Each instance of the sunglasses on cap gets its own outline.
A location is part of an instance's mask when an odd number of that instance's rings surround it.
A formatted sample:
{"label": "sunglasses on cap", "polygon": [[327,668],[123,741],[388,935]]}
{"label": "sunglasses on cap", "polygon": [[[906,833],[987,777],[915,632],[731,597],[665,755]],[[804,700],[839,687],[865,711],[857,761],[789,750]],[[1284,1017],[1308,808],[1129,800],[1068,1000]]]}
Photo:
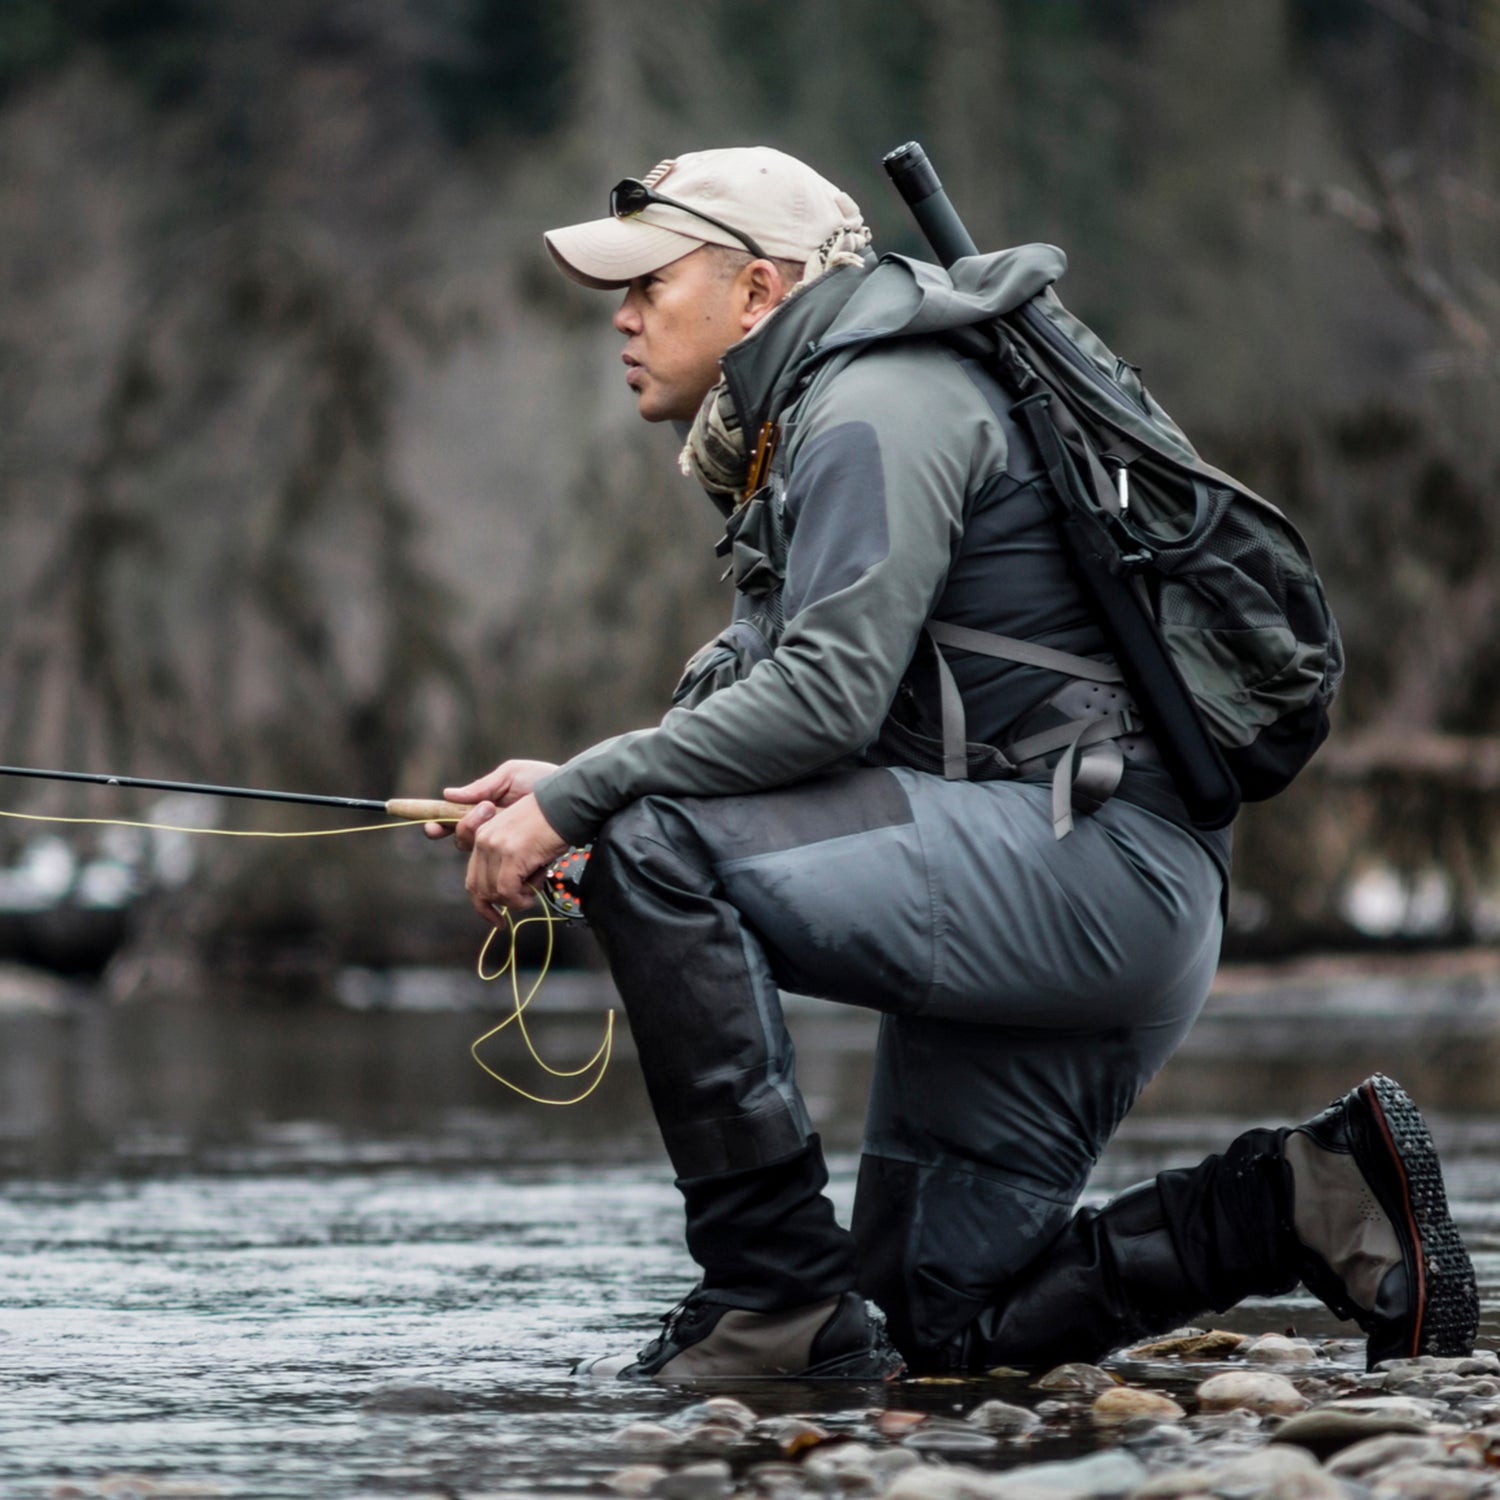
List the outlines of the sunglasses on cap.
{"label": "sunglasses on cap", "polygon": [[728,224],[696,208],[657,192],[638,179],[626,178],[611,190],[609,201],[610,214],[619,220],[637,216],[649,205],[654,203],[674,208],[711,225],[730,235],[745,247],[752,256],[758,259],[770,259],[753,238]]}

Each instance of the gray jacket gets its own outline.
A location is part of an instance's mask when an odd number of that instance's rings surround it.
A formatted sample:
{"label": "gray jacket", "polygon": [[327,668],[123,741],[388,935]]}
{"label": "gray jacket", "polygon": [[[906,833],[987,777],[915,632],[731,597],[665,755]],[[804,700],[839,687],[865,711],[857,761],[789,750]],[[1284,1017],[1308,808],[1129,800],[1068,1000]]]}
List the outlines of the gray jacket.
{"label": "gray jacket", "polygon": [[[1039,465],[992,377],[941,341],[943,333],[991,320],[1055,282],[1067,264],[1059,249],[1036,245],[958,262],[952,273],[898,257],[831,272],[777,312],[758,334],[727,351],[722,367],[746,433],[768,418],[783,421],[776,480],[731,515],[721,550],[730,554],[737,584],[735,619],[690,665],[674,706],[658,726],[618,736],[584,751],[538,783],[537,796],[548,821],[573,843],[587,843],[613,811],[646,794],[726,795],[780,786],[847,763],[914,763],[912,730],[931,730],[936,691],[931,651],[922,629],[929,618],[1024,639],[1082,656],[1108,657],[1105,641],[1059,550]],[[949,661],[964,698],[970,741],[1002,743],[1058,688],[1058,677],[1039,668],[958,652]],[[1118,793],[1186,826],[1187,816],[1160,765],[1130,766]]]}

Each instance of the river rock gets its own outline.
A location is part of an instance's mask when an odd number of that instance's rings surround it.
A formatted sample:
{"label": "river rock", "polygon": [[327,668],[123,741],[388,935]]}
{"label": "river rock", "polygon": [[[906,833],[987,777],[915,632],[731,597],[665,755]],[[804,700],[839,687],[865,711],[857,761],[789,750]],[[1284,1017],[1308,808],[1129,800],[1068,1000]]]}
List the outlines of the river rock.
{"label": "river rock", "polygon": [[747,1434],[758,1420],[754,1411],[742,1402],[730,1397],[714,1397],[683,1409],[667,1419],[667,1425],[687,1429],[709,1426],[727,1427]]}
{"label": "river rock", "polygon": [[638,1421],[629,1424],[615,1432],[609,1440],[612,1444],[639,1452],[652,1453],[666,1452],[679,1446],[682,1441],[682,1435],[661,1423],[646,1421]]}
{"label": "river rock", "polygon": [[664,1477],[668,1471],[663,1466],[642,1464],[628,1467],[617,1472],[604,1481],[606,1487],[618,1494],[629,1497],[643,1497],[649,1495],[657,1481]]}
{"label": "river rock", "polygon": [[1358,1479],[1382,1472],[1399,1464],[1421,1463],[1449,1467],[1478,1468],[1484,1462],[1475,1448],[1448,1449],[1440,1439],[1417,1434],[1385,1434],[1365,1439],[1346,1448],[1327,1461],[1328,1471],[1341,1477]]}
{"label": "river rock", "polygon": [[720,1500],[729,1494],[732,1487],[732,1472],[729,1464],[722,1460],[709,1460],[666,1473],[652,1485],[649,1494],[662,1500]]}
{"label": "river rock", "polygon": [[1409,1374],[1424,1372],[1442,1372],[1458,1376],[1477,1375],[1500,1376],[1500,1355],[1492,1350],[1476,1350],[1470,1355],[1448,1357],[1427,1355],[1383,1361],[1376,1367],[1378,1371],[1397,1378]]}
{"label": "river rock", "polygon": [[916,1453],[900,1448],[876,1448],[857,1442],[844,1442],[831,1445],[809,1455],[799,1469],[806,1483],[825,1490],[840,1490],[849,1493],[881,1490],[897,1473],[922,1462]]}
{"label": "river rock", "polygon": [[802,1417],[783,1417],[759,1424],[757,1430],[773,1440],[786,1456],[791,1457],[827,1442],[830,1437],[829,1430]]}
{"label": "river rock", "polygon": [[1136,1419],[1144,1418],[1154,1422],[1176,1422],[1184,1419],[1187,1413],[1178,1403],[1164,1394],[1152,1390],[1126,1386],[1120,1386],[1100,1393],[1091,1405],[1090,1418],[1095,1426],[1107,1428],[1118,1427]]}
{"label": "river rock", "polygon": [[1268,1447],[1212,1466],[1207,1473],[1208,1486],[1214,1495],[1233,1496],[1237,1500],[1348,1500],[1347,1492],[1338,1480],[1322,1469],[1310,1453],[1295,1447]]}
{"label": "river rock", "polygon": [[1116,1377],[1094,1365],[1083,1363],[1065,1363],[1047,1372],[1034,1382],[1034,1388],[1054,1392],[1075,1392],[1093,1395],[1121,1384]]}
{"label": "river rock", "polygon": [[[828,1445],[808,1455],[799,1468],[805,1481],[820,1489],[871,1490],[877,1487],[872,1465],[876,1450],[865,1444],[854,1442],[841,1442]],[[912,1456],[913,1463],[921,1461]]]}
{"label": "river rock", "polygon": [[992,1500],[994,1476],[966,1466],[935,1466],[920,1463],[898,1474],[883,1493],[881,1500]]}
{"label": "river rock", "polygon": [[1149,1477],[1132,1491],[1130,1500],[1183,1500],[1186,1496],[1210,1495],[1209,1469],[1177,1467],[1159,1471]]}
{"label": "river rock", "polygon": [[1247,1336],[1226,1330],[1184,1329],[1160,1339],[1134,1346],[1125,1352],[1125,1358],[1136,1360],[1171,1358],[1190,1359],[1221,1359],[1239,1350],[1247,1341]]}
{"label": "river rock", "polygon": [[1015,1437],[1030,1433],[1041,1425],[1041,1419],[1032,1411],[1027,1408],[997,1399],[993,1399],[983,1403],[968,1413],[966,1420],[982,1430],[998,1437]]}
{"label": "river rock", "polygon": [[744,1476],[754,1494],[776,1497],[805,1495],[807,1488],[807,1482],[802,1465],[785,1462],[768,1461],[751,1465],[746,1471]]}
{"label": "river rock", "polygon": [[1447,1408],[1440,1403],[1411,1397],[1378,1395],[1343,1397],[1320,1406],[1322,1410],[1358,1413],[1378,1418],[1401,1419],[1429,1426],[1445,1420],[1449,1415]]}
{"label": "river rock", "polygon": [[1371,1489],[1374,1500],[1471,1500],[1482,1492],[1492,1489],[1492,1475],[1483,1472],[1419,1463],[1397,1465],[1375,1477]]}
{"label": "river rock", "polygon": [[1288,1415],[1305,1409],[1310,1403],[1287,1379],[1270,1373],[1243,1371],[1230,1371],[1210,1377],[1198,1386],[1195,1394],[1203,1411],[1218,1411],[1241,1408],[1260,1414]]}
{"label": "river rock", "polygon": [[1272,1434],[1271,1443],[1296,1445],[1324,1459],[1354,1445],[1388,1434],[1426,1434],[1426,1423],[1406,1418],[1339,1410],[1335,1407],[1325,1406],[1291,1416]]}
{"label": "river rock", "polygon": [[993,1450],[999,1439],[968,1422],[930,1416],[928,1421],[912,1429],[901,1441],[903,1447],[920,1452],[945,1454],[952,1453],[973,1453]]}
{"label": "river rock", "polygon": [[1131,1493],[1147,1478],[1147,1469],[1140,1459],[1121,1449],[1103,1451],[1080,1458],[1020,1467],[994,1476],[989,1494],[996,1500],[1023,1500],[1031,1491],[1055,1495],[1059,1492],[1102,1500]]}
{"label": "river rock", "polygon": [[1316,1362],[1319,1358],[1318,1350],[1309,1340],[1271,1333],[1255,1338],[1244,1344],[1239,1352],[1248,1362],[1260,1364],[1308,1364]]}
{"label": "river rock", "polygon": [[897,1439],[906,1435],[928,1420],[929,1413],[899,1409],[887,1409],[874,1414],[873,1424],[880,1435],[888,1438]]}

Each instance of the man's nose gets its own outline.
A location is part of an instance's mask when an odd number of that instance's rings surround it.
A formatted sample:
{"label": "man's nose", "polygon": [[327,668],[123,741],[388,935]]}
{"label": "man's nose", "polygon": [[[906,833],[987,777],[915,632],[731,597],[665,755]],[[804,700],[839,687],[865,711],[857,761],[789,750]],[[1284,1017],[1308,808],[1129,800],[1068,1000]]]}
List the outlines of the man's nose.
{"label": "man's nose", "polygon": [[613,325],[621,334],[631,335],[639,332],[641,327],[638,309],[634,306],[633,292],[627,291],[613,317]]}

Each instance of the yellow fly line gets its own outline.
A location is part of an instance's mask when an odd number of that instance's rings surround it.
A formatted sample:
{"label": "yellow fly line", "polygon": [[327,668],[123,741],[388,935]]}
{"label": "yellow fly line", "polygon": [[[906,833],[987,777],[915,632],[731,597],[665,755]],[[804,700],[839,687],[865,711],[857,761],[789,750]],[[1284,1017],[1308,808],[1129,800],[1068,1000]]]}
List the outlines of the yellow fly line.
{"label": "yellow fly line", "polygon": [[[501,968],[488,973],[484,962],[499,928],[492,928],[481,947],[475,971],[483,982],[494,982],[510,974],[513,1008],[503,1020],[474,1041],[469,1051],[485,1074],[532,1103],[562,1107],[581,1103],[601,1085],[612,1055],[614,1012],[607,1012],[604,1039],[592,1057],[578,1068],[559,1071],[541,1058],[525,1022],[525,1011],[537,994],[550,971],[554,950],[553,926],[568,919],[554,911],[546,895],[534,886],[540,905],[539,914],[515,920],[509,911],[504,912],[510,952]],[[33,814],[0,809],[0,818],[54,824],[121,827],[194,835],[247,838],[308,838],[329,837],[416,826],[432,821],[457,822],[456,818],[411,819],[380,822],[330,829],[302,830],[236,830],[123,819]],[[517,1025],[530,1057],[550,1076],[561,1079],[578,1078],[597,1067],[598,1072],[581,1092],[564,1099],[547,1098],[531,1092],[501,1075],[480,1057],[478,1048],[512,1024]],[[517,946],[520,929],[539,922],[547,926],[547,944],[542,966],[522,995]]]}

